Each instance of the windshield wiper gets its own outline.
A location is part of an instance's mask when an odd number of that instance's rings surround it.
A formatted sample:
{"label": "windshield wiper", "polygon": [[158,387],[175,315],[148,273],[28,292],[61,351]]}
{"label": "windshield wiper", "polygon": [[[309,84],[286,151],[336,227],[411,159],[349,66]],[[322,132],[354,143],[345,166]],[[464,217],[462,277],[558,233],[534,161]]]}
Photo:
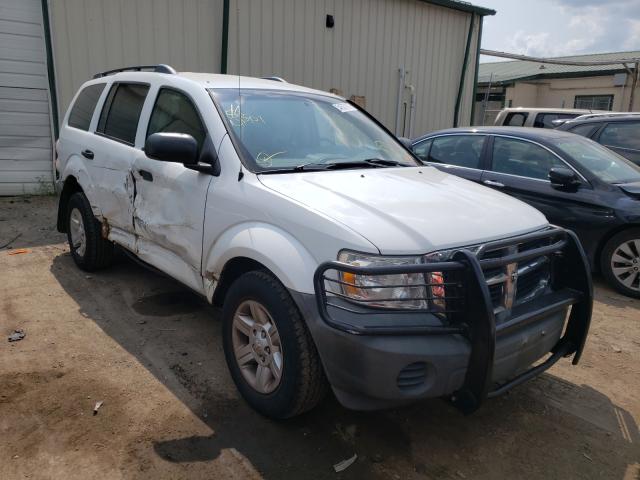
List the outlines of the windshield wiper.
{"label": "windshield wiper", "polygon": [[290,168],[267,170],[259,173],[265,174],[310,171],[319,171],[344,169],[363,168],[380,168],[402,166],[408,166],[397,161],[375,158],[371,158],[369,159],[357,160],[342,162],[321,163],[313,162],[303,164]]}

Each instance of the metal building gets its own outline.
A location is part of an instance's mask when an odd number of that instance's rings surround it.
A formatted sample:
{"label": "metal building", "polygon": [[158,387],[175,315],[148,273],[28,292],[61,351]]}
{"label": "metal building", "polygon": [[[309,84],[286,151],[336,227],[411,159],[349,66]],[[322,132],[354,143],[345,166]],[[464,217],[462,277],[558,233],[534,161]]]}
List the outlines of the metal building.
{"label": "metal building", "polygon": [[262,76],[280,76],[291,82],[339,93],[361,104],[397,135],[410,136],[455,125],[469,125],[472,119],[483,17],[496,12],[456,0],[110,0],[0,0],[0,195],[38,192],[52,188],[52,142],[57,133],[58,124],[77,88],[94,73],[128,65],[166,63],[181,71],[199,71]]}

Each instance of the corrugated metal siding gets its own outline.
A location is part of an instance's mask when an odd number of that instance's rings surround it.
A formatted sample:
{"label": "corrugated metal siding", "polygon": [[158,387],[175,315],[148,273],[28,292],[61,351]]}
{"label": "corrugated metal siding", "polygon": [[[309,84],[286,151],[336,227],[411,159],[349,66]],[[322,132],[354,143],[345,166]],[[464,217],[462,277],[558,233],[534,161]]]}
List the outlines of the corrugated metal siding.
{"label": "corrugated metal siding", "polygon": [[43,193],[52,189],[52,148],[45,47],[43,37],[42,12],[40,0],[0,0],[0,195],[11,195],[29,193]]}
{"label": "corrugated metal siding", "polygon": [[221,55],[223,7],[223,0],[54,0],[49,0],[53,48],[61,120],[73,96],[81,84],[98,72],[132,65],[166,63],[181,71],[219,72]]}
{"label": "corrugated metal siding", "polygon": [[[417,104],[413,129],[414,135],[452,126],[455,105],[471,14],[429,4],[416,0],[265,0],[258,2],[247,0],[230,0],[228,72],[256,76],[278,75],[291,82],[323,90],[338,89],[346,96],[361,95],[366,97],[367,109],[393,131],[395,124],[400,65],[410,72],[406,82],[415,86]],[[460,117],[460,125],[469,125],[471,110],[478,21],[476,20]],[[326,14],[334,15],[336,25],[332,30],[325,27]]]}

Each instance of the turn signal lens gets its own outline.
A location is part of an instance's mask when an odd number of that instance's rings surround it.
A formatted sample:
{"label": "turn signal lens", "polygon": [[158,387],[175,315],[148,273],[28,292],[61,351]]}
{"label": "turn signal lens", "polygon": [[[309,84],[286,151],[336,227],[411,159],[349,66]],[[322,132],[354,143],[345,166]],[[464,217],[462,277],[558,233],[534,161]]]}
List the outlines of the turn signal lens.
{"label": "turn signal lens", "polygon": [[341,272],[341,276],[342,276],[341,280],[345,283],[343,286],[344,293],[352,297],[361,297],[361,289],[355,288],[356,280],[356,276],[354,273],[346,272]]}

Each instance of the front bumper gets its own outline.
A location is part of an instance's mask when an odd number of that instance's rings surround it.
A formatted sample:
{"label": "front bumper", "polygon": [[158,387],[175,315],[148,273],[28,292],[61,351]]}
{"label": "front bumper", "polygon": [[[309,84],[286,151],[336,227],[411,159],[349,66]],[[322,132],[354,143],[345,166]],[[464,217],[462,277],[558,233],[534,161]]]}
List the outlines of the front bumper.
{"label": "front bumper", "polygon": [[[308,295],[292,292],[308,324],[323,362],[327,376],[339,400],[347,407],[362,410],[384,408],[426,398],[450,396],[454,404],[467,414],[476,410],[485,399],[500,394],[548,369],[561,358],[573,355],[573,363],[577,364],[583,349],[589,328],[592,306],[592,287],[589,267],[581,246],[573,233],[562,231],[563,241],[500,259],[483,259],[465,250],[458,251],[450,262],[396,267],[355,267],[331,261],[318,267],[315,280],[316,295]],[[382,275],[408,271],[412,272],[455,272],[464,288],[456,292],[464,307],[447,315],[446,321],[429,311],[418,312],[382,311],[373,309],[339,308],[332,302],[336,297],[326,291],[325,281],[331,281],[327,271],[336,270],[362,274]],[[512,309],[497,325],[493,302],[482,269],[537,256],[544,254],[553,257],[554,282],[545,294]],[[549,358],[535,367],[530,366],[548,354]],[[370,322],[376,315],[381,320]],[[544,236],[537,232],[529,236]]]}

